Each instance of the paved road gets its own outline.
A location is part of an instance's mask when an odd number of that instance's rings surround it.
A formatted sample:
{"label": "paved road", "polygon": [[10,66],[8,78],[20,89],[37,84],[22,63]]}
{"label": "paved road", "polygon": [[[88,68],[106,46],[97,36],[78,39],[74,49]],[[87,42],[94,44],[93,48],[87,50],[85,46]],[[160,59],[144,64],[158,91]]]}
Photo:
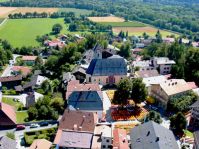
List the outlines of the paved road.
{"label": "paved road", "polygon": [[6,67],[1,76],[3,77],[7,76],[11,76],[11,70],[13,66],[13,64],[17,63],[16,62],[16,58],[20,56],[21,55],[15,54],[13,54],[13,59],[8,62],[10,62],[8,66]]}
{"label": "paved road", "polygon": [[2,21],[0,25],[1,26],[9,19],[5,18],[7,19],[4,19],[3,23]]}
{"label": "paved road", "polygon": [[7,132],[14,132],[15,134],[15,136],[17,144],[16,148],[19,149],[25,149],[27,148],[21,145],[22,144],[24,143],[22,142],[24,137],[24,132],[37,131],[45,129],[52,128],[57,126],[57,124],[52,124],[54,125],[49,124],[48,126],[35,128],[30,128],[30,126],[26,126],[26,128],[24,130],[16,131],[16,129],[4,130],[0,131],[0,137],[3,136],[5,136]]}

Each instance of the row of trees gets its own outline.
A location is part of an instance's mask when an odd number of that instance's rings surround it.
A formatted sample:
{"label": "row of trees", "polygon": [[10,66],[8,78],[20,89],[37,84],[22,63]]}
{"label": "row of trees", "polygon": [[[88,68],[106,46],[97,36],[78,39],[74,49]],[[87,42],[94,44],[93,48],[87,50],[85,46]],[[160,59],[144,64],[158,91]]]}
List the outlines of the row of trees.
{"label": "row of trees", "polygon": [[35,11],[36,12],[27,12],[23,14],[24,13],[16,13],[10,14],[7,16],[11,19],[15,19],[30,18],[49,18],[47,17],[54,18],[60,18],[69,17],[73,17],[75,15],[74,12],[61,12],[47,13],[45,12],[39,13]]}

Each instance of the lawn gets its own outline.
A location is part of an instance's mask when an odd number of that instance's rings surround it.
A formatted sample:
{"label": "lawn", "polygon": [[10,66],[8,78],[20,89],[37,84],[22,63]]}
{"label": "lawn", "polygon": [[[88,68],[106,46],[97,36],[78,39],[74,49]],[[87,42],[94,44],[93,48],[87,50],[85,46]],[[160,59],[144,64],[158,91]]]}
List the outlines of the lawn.
{"label": "lawn", "polygon": [[16,114],[17,122],[18,124],[26,122],[25,121],[25,120],[28,116],[28,115],[27,111],[17,111]]}
{"label": "lawn", "polygon": [[61,8],[60,7],[59,12],[74,12],[76,16],[84,15],[88,15],[92,12],[89,10],[83,9],[69,8]]}
{"label": "lawn", "polygon": [[16,101],[15,102],[13,98],[9,98],[4,97],[2,98],[2,102],[3,102],[7,104],[15,107],[16,109],[17,110],[24,107],[24,105],[20,102]]}
{"label": "lawn", "polygon": [[24,135],[25,141],[28,146],[32,144],[35,139],[46,139],[52,142],[54,141],[54,139],[57,129],[57,127],[52,127],[54,128],[44,129],[39,131],[35,131],[25,132]]}
{"label": "lawn", "polygon": [[102,22],[99,24],[107,25],[111,25],[113,27],[145,27],[146,25],[142,23],[134,21],[130,21],[132,22]]}
{"label": "lawn", "polygon": [[188,130],[184,130],[185,135],[188,137],[193,138],[194,137],[192,132],[191,132]]}
{"label": "lawn", "polygon": [[[63,28],[61,32],[61,34],[65,34],[69,33],[74,34],[80,34],[84,32],[71,32],[67,30],[68,26],[68,25],[64,23],[64,19],[62,18],[55,19],[47,18],[35,18],[33,19],[10,19],[0,27],[0,39],[4,39],[10,42],[13,47],[31,46],[36,47],[40,46],[40,43],[36,41],[36,37],[39,36],[45,35],[46,34],[50,34],[52,29],[53,25],[57,23],[61,24]],[[55,39],[55,35],[51,35],[52,40],[54,37]]]}
{"label": "lawn", "polygon": [[31,46],[39,46],[39,44],[36,40],[36,38],[39,34],[39,36],[50,33],[54,24],[58,23],[62,24],[63,28],[62,32],[66,31],[66,26],[64,23],[64,22],[63,18],[55,19],[45,18],[43,19],[37,18],[35,19],[11,19],[9,20],[4,24],[0,27],[0,38],[8,40],[14,47]]}

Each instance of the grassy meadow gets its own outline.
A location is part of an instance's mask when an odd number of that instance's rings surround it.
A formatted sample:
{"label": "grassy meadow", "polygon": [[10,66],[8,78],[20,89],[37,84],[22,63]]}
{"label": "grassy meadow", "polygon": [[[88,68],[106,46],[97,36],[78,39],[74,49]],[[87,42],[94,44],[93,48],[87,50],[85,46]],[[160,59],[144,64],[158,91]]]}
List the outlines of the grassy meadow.
{"label": "grassy meadow", "polygon": [[[63,31],[62,29],[61,33],[68,33],[67,26],[68,28],[67,24],[64,24],[64,19],[62,18],[55,19],[47,18],[37,18],[33,19],[11,19],[9,20],[4,24],[0,27],[0,39],[4,39],[9,41],[14,47],[31,46],[39,46],[40,43],[37,42],[36,39],[37,36],[41,36],[45,34],[50,34],[53,25],[57,23],[61,24],[63,27]],[[50,37],[54,38],[55,36],[53,35]]]}

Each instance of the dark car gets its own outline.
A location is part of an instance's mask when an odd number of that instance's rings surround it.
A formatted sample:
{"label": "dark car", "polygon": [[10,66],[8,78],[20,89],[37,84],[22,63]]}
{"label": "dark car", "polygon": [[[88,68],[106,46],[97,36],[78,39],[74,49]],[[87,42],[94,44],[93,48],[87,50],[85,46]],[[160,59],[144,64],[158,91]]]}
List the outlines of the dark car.
{"label": "dark car", "polygon": [[38,124],[42,127],[43,126],[48,126],[49,123],[47,122],[42,122]]}
{"label": "dark car", "polygon": [[25,125],[17,125],[16,130],[24,130],[26,128]]}

